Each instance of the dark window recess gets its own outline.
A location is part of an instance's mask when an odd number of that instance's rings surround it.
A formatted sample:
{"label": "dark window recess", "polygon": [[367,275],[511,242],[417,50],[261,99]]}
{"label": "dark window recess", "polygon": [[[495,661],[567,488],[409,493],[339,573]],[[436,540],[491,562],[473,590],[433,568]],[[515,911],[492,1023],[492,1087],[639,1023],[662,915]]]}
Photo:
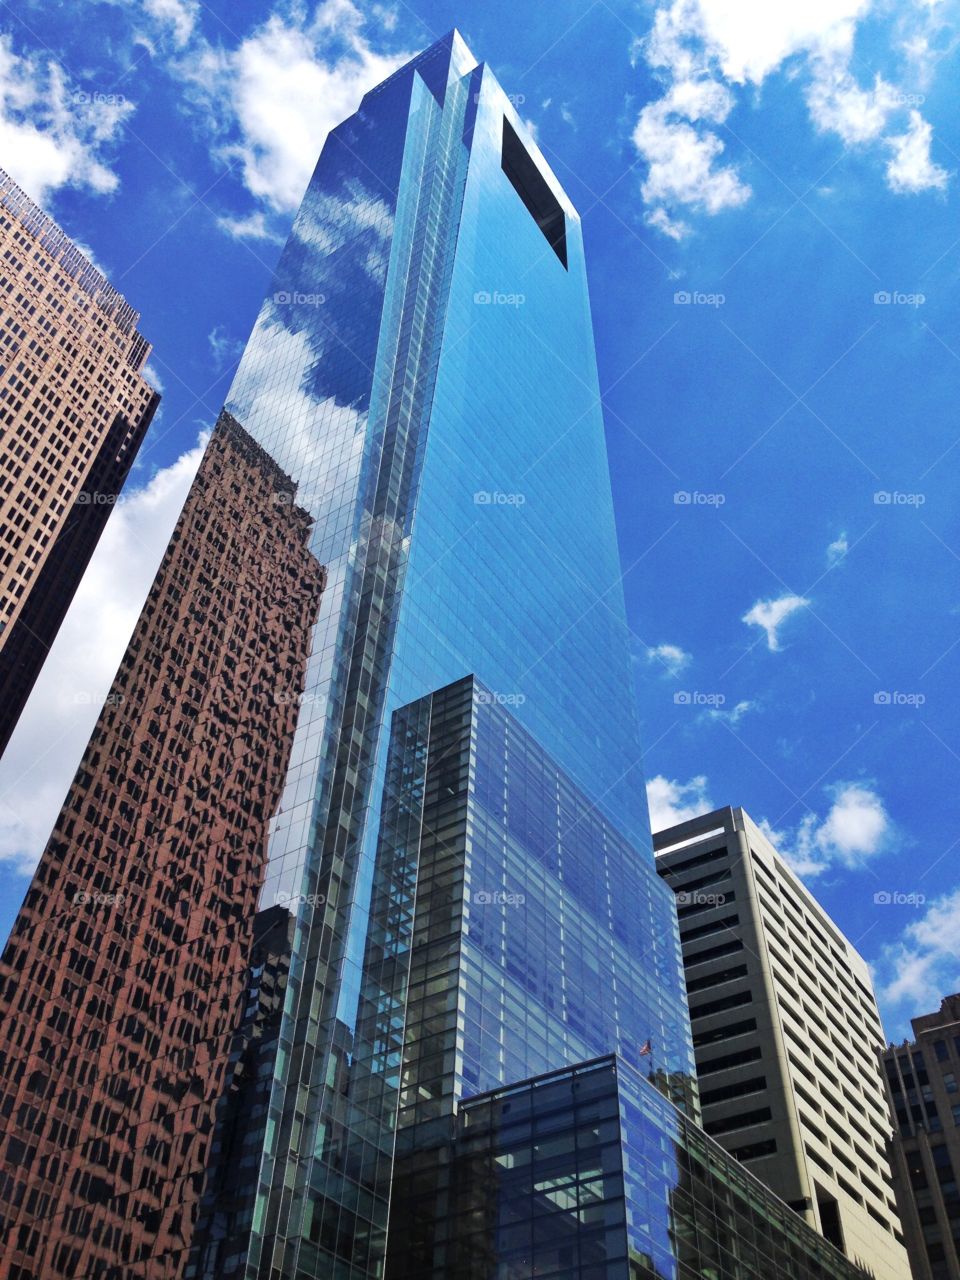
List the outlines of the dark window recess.
{"label": "dark window recess", "polygon": [[752,1018],[725,1026],[712,1029],[693,1036],[693,1045],[695,1049],[709,1044],[721,1042],[756,1030],[757,1026],[756,1020]]}
{"label": "dark window recess", "polygon": [[691,1020],[697,1019],[735,1008],[741,1007],[752,1002],[752,993],[748,990],[690,1007],[689,1011]]}
{"label": "dark window recess", "polygon": [[730,981],[747,976],[747,964],[742,964],[699,978],[688,980],[686,984],[688,995],[723,984]]}
{"label": "dark window recess", "polygon": [[[740,1161],[744,1162],[770,1155],[775,1154],[777,1150],[777,1144],[775,1139],[769,1139],[746,1145],[732,1150],[730,1154]],[[807,1206],[810,1201],[792,1201],[789,1207],[794,1208],[795,1212],[803,1212],[803,1208],[796,1208],[797,1205]]]}
{"label": "dark window recess", "polygon": [[703,1126],[705,1132],[711,1136],[722,1134],[743,1128],[770,1121],[772,1117],[771,1108],[759,1108],[754,1110],[713,1122],[705,1122]]}
{"label": "dark window recess", "polygon": [[502,169],[564,267],[568,268],[564,212],[555,195],[508,120],[504,117],[503,128]]}
{"label": "dark window recess", "polygon": [[745,949],[742,940],[736,939],[706,949],[685,955],[684,960],[685,967],[688,969],[708,961],[740,952]]}
{"label": "dark window recess", "polygon": [[739,916],[735,913],[710,923],[680,932],[681,942],[684,943],[716,933],[724,931],[739,923]]}
{"label": "dark window recess", "polygon": [[816,1188],[818,1213],[823,1236],[840,1251],[844,1252],[844,1239],[838,1202],[832,1195],[822,1189],[818,1185]]}
{"label": "dark window recess", "polygon": [[724,1055],[705,1062],[697,1062],[697,1069],[698,1078],[710,1074],[735,1066],[747,1064],[761,1059],[762,1053],[760,1047],[753,1047],[737,1052]]}
{"label": "dark window recess", "polygon": [[706,1106],[751,1094],[765,1091],[767,1082],[764,1076],[758,1076],[731,1084],[700,1092],[700,1101],[702,1105]]}

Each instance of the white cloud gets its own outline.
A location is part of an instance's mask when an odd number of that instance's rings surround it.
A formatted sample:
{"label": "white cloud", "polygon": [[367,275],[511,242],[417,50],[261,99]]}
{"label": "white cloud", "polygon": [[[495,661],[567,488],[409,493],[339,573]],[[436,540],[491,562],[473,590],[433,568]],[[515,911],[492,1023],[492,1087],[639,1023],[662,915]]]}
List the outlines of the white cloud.
{"label": "white cloud", "polygon": [[667,643],[659,645],[647,648],[646,653],[648,662],[658,662],[662,664],[665,675],[675,675],[688,666],[693,657],[679,646]]}
{"label": "white cloud", "polygon": [[889,188],[896,193],[915,193],[930,189],[941,190],[945,188],[950,176],[946,170],[932,161],[930,151],[932,136],[932,126],[914,109],[909,112],[909,126],[906,132],[887,140],[892,153],[886,172]]}
{"label": "white cloud", "polygon": [[159,26],[170,34],[176,47],[183,47],[193,34],[199,14],[199,5],[192,0],[142,0],[142,8]]}
{"label": "white cloud", "polygon": [[734,726],[750,711],[756,709],[757,703],[751,700],[740,700],[732,708],[716,707],[709,708],[706,714],[709,719],[721,721]]}
{"label": "white cloud", "polygon": [[838,536],[827,548],[827,560],[829,565],[832,566],[840,562],[846,555],[849,549],[849,544],[846,533],[842,532]]}
{"label": "white cloud", "polygon": [[108,194],[118,187],[118,178],[108,164],[108,150],[134,106],[121,95],[82,90],[72,86],[57,61],[14,52],[12,36],[0,33],[0,158],[4,167],[35,201],[44,205],[55,191],[65,186],[83,187],[97,194]]}
{"label": "white cloud", "polygon": [[703,776],[697,776],[684,783],[658,775],[647,782],[646,791],[652,831],[657,832],[711,811],[713,806],[707,795],[707,779]]}
{"label": "white cloud", "polygon": [[808,812],[793,832],[775,832],[766,821],[759,823],[764,832],[798,875],[818,876],[835,864],[857,870],[875,857],[889,850],[895,838],[895,829],[879,793],[869,783],[845,782],[827,789],[833,803],[824,818]]}
{"label": "white cloud", "polygon": [[275,243],[283,243],[283,237],[271,227],[265,214],[261,211],[257,211],[245,216],[237,218],[224,215],[217,218],[217,224],[235,239],[242,240],[247,239],[269,241]]}
{"label": "white cloud", "polygon": [[[318,6],[311,21],[287,20],[276,13],[232,50],[217,49],[206,43],[198,44],[178,65],[179,74],[191,84],[195,101],[204,107],[207,127],[220,137],[223,157],[239,163],[246,189],[275,212],[288,212],[297,208],[328,132],[356,110],[364,93],[390,75],[409,55],[386,55],[375,50],[364,33],[362,12],[349,0],[328,0]],[[248,229],[256,226],[245,218]]]}
{"label": "white cloud", "polygon": [[221,325],[215,325],[208,335],[208,343],[215,367],[220,370],[237,361],[242,353],[244,344],[241,340],[229,334],[225,326]]}
{"label": "white cloud", "polygon": [[199,463],[206,437],[169,466],[158,471],[146,485],[129,493],[112,512],[96,550],[9,745],[0,763],[0,857],[26,873],[31,872],[48,838],[121,659]]}
{"label": "white cloud", "polygon": [[808,606],[810,602],[805,598],[792,594],[788,594],[776,599],[756,602],[742,618],[743,622],[761,627],[766,635],[767,643],[769,651],[778,651],[780,647],[778,629],[788,617],[801,608]]}
{"label": "white cloud", "polygon": [[[648,205],[646,222],[677,240],[690,229],[676,214],[686,208],[712,214],[744,204],[752,192],[733,163],[721,163],[725,143],[712,125],[723,126],[737,102],[732,86],[759,87],[774,72],[805,82],[804,92],[812,124],[818,131],[834,133],[846,147],[885,141],[895,152],[887,168],[888,185],[899,194],[944,186],[949,176],[929,159],[930,128],[919,115],[906,136],[888,137],[890,123],[905,111],[908,98],[880,75],[864,88],[853,74],[857,26],[873,9],[872,0],[749,0],[733,5],[727,0],[660,0],[649,36],[635,47],[664,85],[664,96],[643,108],[633,135],[636,148],[649,167],[641,192]],[[891,23],[891,47],[912,75],[929,46],[924,27],[930,20],[917,13],[913,30],[904,35],[903,22]]]}
{"label": "white cloud", "polygon": [[938,1009],[943,997],[960,989],[960,959],[956,941],[960,933],[960,887],[932,901],[921,917],[907,925],[898,941],[884,948],[874,968],[874,975],[880,1000],[885,1004],[901,1007],[906,1016],[915,1016]]}

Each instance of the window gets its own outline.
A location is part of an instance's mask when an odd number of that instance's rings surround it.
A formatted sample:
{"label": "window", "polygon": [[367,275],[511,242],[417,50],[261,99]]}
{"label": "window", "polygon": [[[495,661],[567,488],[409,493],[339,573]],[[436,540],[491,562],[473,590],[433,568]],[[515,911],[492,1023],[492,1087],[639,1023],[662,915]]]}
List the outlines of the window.
{"label": "window", "polygon": [[938,1061],[946,1061],[948,1058],[948,1046],[944,1040],[938,1040],[933,1042],[934,1052]]}
{"label": "window", "polygon": [[730,1154],[740,1161],[745,1162],[776,1153],[777,1149],[776,1139],[768,1139],[763,1141],[750,1144],[732,1150]]}
{"label": "window", "polygon": [[700,1101],[703,1106],[707,1106],[734,1098],[765,1091],[767,1083],[764,1076],[757,1076],[727,1085],[700,1092]]}
{"label": "window", "polygon": [[697,1063],[697,1076],[701,1077],[735,1066],[742,1065],[760,1060],[762,1055],[760,1047],[752,1047],[737,1052],[720,1056],[707,1062]]}
{"label": "window", "polygon": [[955,1073],[951,1072],[944,1072],[943,1079],[945,1088],[948,1093],[956,1093],[958,1090],[958,1086]]}
{"label": "window", "polygon": [[703,1127],[706,1133],[713,1136],[767,1122],[773,1117],[770,1108],[761,1108],[713,1122],[706,1122]]}
{"label": "window", "polygon": [[753,998],[751,991],[743,991],[690,1007],[689,1011],[691,1020],[702,1018],[751,1003]]}
{"label": "window", "polygon": [[509,121],[504,117],[501,167],[565,269],[568,265],[565,230],[565,217],[562,207],[536,164],[529,154]]}

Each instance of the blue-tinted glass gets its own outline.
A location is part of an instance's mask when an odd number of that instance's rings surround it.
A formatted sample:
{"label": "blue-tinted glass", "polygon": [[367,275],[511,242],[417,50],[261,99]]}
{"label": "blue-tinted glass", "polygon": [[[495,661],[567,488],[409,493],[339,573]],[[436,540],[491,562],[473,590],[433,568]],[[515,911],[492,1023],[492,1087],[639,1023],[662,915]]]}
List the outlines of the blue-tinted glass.
{"label": "blue-tinted glass", "polygon": [[[561,866],[585,915],[604,919],[611,939],[601,950],[571,908],[564,919],[571,969],[564,1006],[539,947],[565,909],[556,889],[525,937],[494,940],[492,923],[473,917],[478,957],[535,975],[543,1017],[522,1022],[539,1056],[512,1050],[457,1065],[442,1051],[435,1066],[457,1088],[505,1081],[528,1060],[539,1070],[641,1035],[655,1038],[660,1070],[681,1077],[691,1066],[672,894],[653,871],[579,220],[493,76],[454,34],[368,95],[358,113],[330,134],[228,398],[228,408],[297,484],[296,501],[317,520],[311,549],[328,573],[284,796],[273,822],[262,906],[296,903],[298,913],[247,1274],[324,1275],[332,1253],[349,1275],[377,1274],[382,1259],[399,1073],[396,1040],[405,998],[396,983],[408,946],[405,797],[414,778],[385,779],[395,713],[472,672],[556,761],[551,777],[508,752],[515,775],[498,824],[495,767],[484,778],[492,827],[476,834],[478,875],[492,873],[504,832],[516,842],[515,864],[535,862],[549,881]],[[604,982],[604,965],[639,946],[635,1014],[624,1024]],[[609,903],[592,871],[617,864],[635,889],[635,900]],[[399,895],[386,927],[379,918],[383,886]],[[504,1026],[519,1026],[516,1011],[503,1006]],[[560,792],[557,769],[577,791]],[[602,845],[616,831],[616,852]]]}

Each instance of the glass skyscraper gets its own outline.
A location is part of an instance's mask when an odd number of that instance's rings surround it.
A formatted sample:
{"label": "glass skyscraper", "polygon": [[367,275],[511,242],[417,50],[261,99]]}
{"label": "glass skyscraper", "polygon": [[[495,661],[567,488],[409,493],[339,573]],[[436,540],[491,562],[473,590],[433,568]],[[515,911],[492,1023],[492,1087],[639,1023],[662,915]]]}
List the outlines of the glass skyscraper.
{"label": "glass skyscraper", "polygon": [[[392,716],[397,709],[466,674],[477,674],[636,848],[639,900],[623,905],[631,914],[670,913],[652,864],[579,218],[494,78],[452,33],[366,96],[359,112],[330,134],[228,398],[227,408],[297,483],[297,501],[316,516],[313,552],[328,573],[286,792],[272,834],[263,905],[295,896],[301,902],[253,1232],[249,1273],[295,1275],[315,1218],[335,1203],[343,1260],[358,1276],[383,1247],[393,1115],[364,1113],[370,1148],[356,1182],[335,1168],[351,1127],[347,1097],[363,996],[362,979]],[[645,1029],[667,1070],[693,1075],[675,933],[667,927],[655,944],[665,963],[648,960]]]}
{"label": "glass skyscraper", "polygon": [[[18,1252],[0,1280],[27,1280],[39,1249],[53,1261],[44,1274],[124,1280],[371,1280],[384,1275],[457,1275],[444,1250],[469,1248],[475,1222],[468,1208],[456,1239],[437,1230],[452,1203],[444,1172],[459,1160],[461,1101],[602,1057],[618,1075],[641,1063],[647,1078],[628,1079],[675,1170],[698,1131],[694,1068],[673,894],[654,871],[579,219],[496,80],[453,32],[388,79],[328,138],[137,635],[149,635],[150,649],[127,656],[115,692],[137,661],[136,697],[163,710],[142,727],[135,708],[109,713],[118,759],[101,762],[98,728],[7,950],[0,991],[29,1027],[9,1036],[1,1065],[16,1084],[17,1158],[0,1173],[3,1236]],[[712,1184],[704,1184],[699,1219],[668,1203],[681,1174],[650,1184],[655,1227],[626,1234],[613,1201],[642,1198],[628,1168],[643,1141],[625,1132],[607,1171],[622,1187],[570,1218],[489,1237],[485,1277],[768,1279],[755,1236],[781,1237],[784,1212],[741,1170],[754,1214],[732,1244]],[[82,1061],[71,1072],[104,1099],[84,1112],[82,1156],[99,1174],[69,1182],[48,1133],[32,1090],[69,1044]],[[97,922],[74,918],[71,951],[47,928],[47,956],[18,942],[47,926],[65,866],[78,877],[96,852]],[[795,1279],[855,1273],[797,1219]],[[87,1000],[92,974],[113,983],[123,940],[146,953],[112,999]],[[568,1169],[562,1195],[537,1181],[525,1190],[524,1221],[570,1202]],[[226,723],[209,680],[203,635],[234,695],[236,718]],[[66,1001],[51,1035],[42,991],[20,997],[25,972]],[[707,1250],[683,1252],[681,1233],[702,1230],[714,1213],[717,1262]],[[250,813],[225,812],[220,774],[237,784]],[[105,837],[127,842],[125,822],[138,833],[138,857],[106,853]],[[416,1258],[403,1246],[412,1196],[419,1216]],[[580,1138],[576,1109],[543,1123]],[[618,1241],[598,1248],[590,1231],[606,1215]],[[125,1037],[105,1068],[99,1052],[118,1026]],[[261,628],[286,660],[278,664],[255,643]],[[148,771],[122,748],[131,739],[150,755]],[[265,691],[260,663],[276,666],[276,687]],[[137,1071],[150,1070],[155,1095],[137,1088]],[[188,795],[168,816],[170,787]]]}

